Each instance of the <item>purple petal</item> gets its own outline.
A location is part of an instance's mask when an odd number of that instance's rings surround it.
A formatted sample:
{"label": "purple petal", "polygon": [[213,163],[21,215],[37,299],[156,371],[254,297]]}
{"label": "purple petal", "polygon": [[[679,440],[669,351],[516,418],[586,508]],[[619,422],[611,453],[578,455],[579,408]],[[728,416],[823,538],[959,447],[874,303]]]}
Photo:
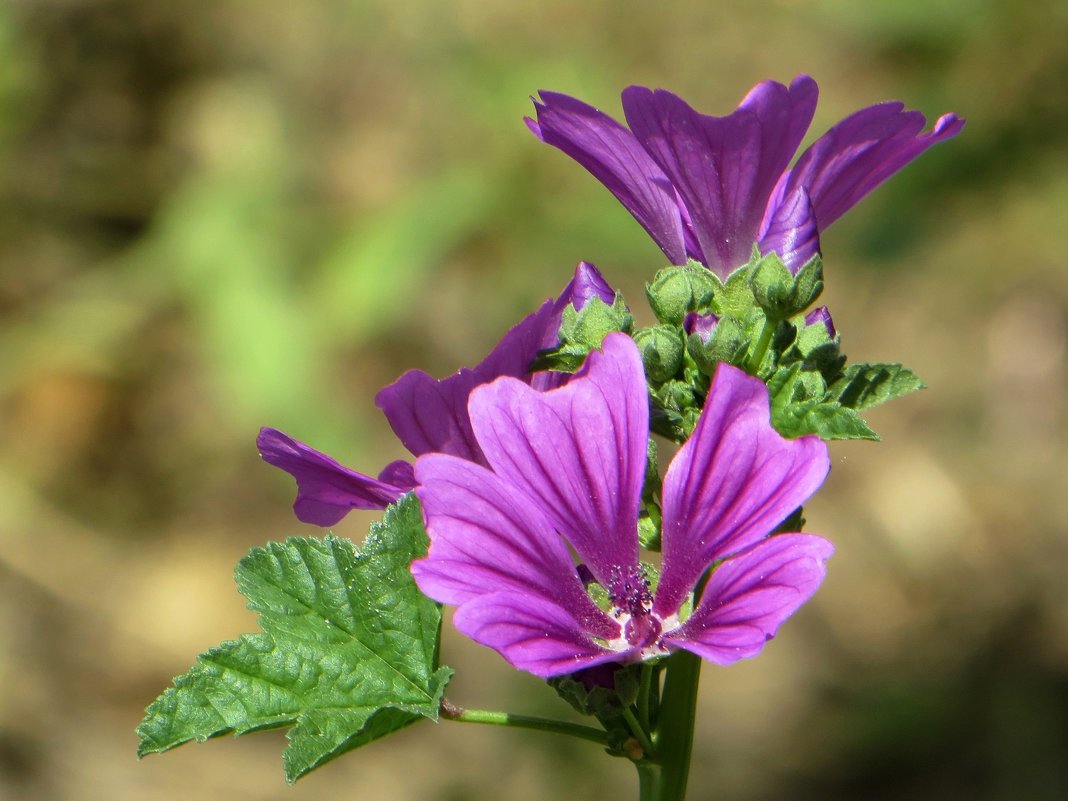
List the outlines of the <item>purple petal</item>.
{"label": "purple petal", "polygon": [[421,370],[410,370],[376,395],[376,403],[383,412],[400,441],[416,456],[437,451],[482,463],[484,459],[472,430],[467,408],[472,390],[501,376],[529,378],[529,365],[548,337],[554,337],[559,324],[553,301],[546,301],[541,307],[510,330],[484,361],[473,369],[463,368],[453,375],[439,381]]}
{"label": "purple petal", "polygon": [[541,394],[516,380],[503,379],[473,392],[470,404],[471,419],[479,442],[492,469],[527,494],[546,511],[558,531],[566,537],[599,581],[608,587],[613,569],[637,566],[637,519],[646,458],[648,427],[648,405],[646,384],[640,356],[632,340],[625,334],[611,334],[603,341],[602,352],[592,351],[580,373],[565,387]]}
{"label": "purple petal", "polygon": [[616,293],[593,264],[583,261],[577,265],[575,274],[556,301],[554,305],[554,312],[561,315],[566,305],[572,305],[577,310],[584,308],[592,299],[597,298],[606,304],[612,305],[615,299]]}
{"label": "purple petal", "polygon": [[623,104],[627,121],[639,141],[671,181],[685,205],[703,255],[704,264],[722,277],[748,260],[765,212],[766,202],[783,170],[787,167],[813,116],[817,97],[816,84],[806,76],[799,76],[790,88],[769,80],[753,89],[735,112],[723,118],[699,114],[679,97],[665,90],[652,91],[643,87],[630,87],[623,92]]}
{"label": "purple petal", "polygon": [[678,265],[685,264],[687,259],[681,222],[674,192],[665,176],[628,130],[606,114],[567,95],[543,91],[538,93],[542,102],[534,101],[537,121],[527,119],[527,125],[538,138],[564,152],[584,167],[612,193],[646,230],[672,263]]}
{"label": "purple petal", "polygon": [[[594,265],[583,261],[577,265],[575,275],[556,300],[553,307],[555,317],[552,323],[547,327],[546,336],[542,343],[541,348],[553,348],[559,343],[558,334],[564,310],[569,304],[577,310],[582,310],[592,299],[597,298],[609,305],[614,303],[617,293],[606,281]],[[531,377],[530,384],[540,392],[558,388],[569,382],[574,377],[570,373],[555,371],[541,371]]]}
{"label": "purple petal", "polygon": [[416,484],[413,465],[409,462],[402,460],[397,460],[388,464],[379,474],[379,480],[392,485],[405,488],[414,488]]}
{"label": "purple petal", "polygon": [[515,667],[545,678],[564,674],[627,657],[630,653],[611,650],[596,642],[573,615],[559,606],[517,593],[502,592],[483,596],[459,608],[454,615],[453,622],[457,629],[471,638],[494,649]]}
{"label": "purple petal", "polygon": [[663,643],[688,650],[716,664],[727,664],[756,655],[767,641],[774,637],[780,625],[812,596],[824,578],[826,562],[833,552],[832,544],[818,536],[799,534],[786,534],[773,537],[736,556],[726,560],[715,569],[693,614],[683,625],[663,637]]}
{"label": "purple petal", "polygon": [[815,215],[807,193],[803,187],[799,187],[779,203],[773,198],[768,207],[768,216],[761,226],[759,247],[762,254],[775,252],[789,269],[796,274],[802,266],[820,251],[819,232]]}
{"label": "purple petal", "polygon": [[378,480],[346,468],[328,456],[274,429],[262,428],[258,436],[257,444],[263,459],[270,464],[288,472],[296,479],[298,489],[294,509],[297,518],[304,522],[325,527],[336,524],[352,509],[384,509],[412,488],[398,462],[389,465]]}
{"label": "purple petal", "polygon": [[662,573],[653,608],[663,618],[675,612],[707,567],[714,561],[741,550],[765,537],[820,487],[830,467],[826,445],[815,435],[787,441],[770,424],[768,392],[763,382],[728,364],[719,364],[696,430],[670,463],[663,485],[663,556]]}
{"label": "purple petal", "polygon": [[933,145],[959,134],[965,123],[953,113],[940,116],[932,130],[921,134],[926,119],[918,111],[906,111],[900,102],[888,102],[862,109],[839,122],[805,151],[790,174],[785,190],[787,197],[800,186],[807,190],[820,230],[824,230],[867,194]]}
{"label": "purple petal", "polygon": [[825,327],[829,338],[833,340],[836,336],[836,330],[830,312],[826,306],[821,306],[814,309],[804,317],[804,321],[806,326],[821,324]]}
{"label": "purple petal", "polygon": [[707,344],[711,338],[713,332],[720,319],[719,317],[713,314],[700,314],[696,312],[688,312],[683,321],[683,329],[687,336],[694,334],[698,335],[703,343]]}
{"label": "purple petal", "polygon": [[528,497],[480,465],[451,456],[432,454],[420,458],[415,469],[419,484],[416,492],[421,502],[431,541],[428,556],[412,564],[412,572],[422,592],[440,602],[461,606],[489,593],[508,592],[523,594],[531,600],[561,605],[582,619],[599,636],[611,639],[618,635],[620,626],[594,604],[586,593],[569,550],[544,513]]}

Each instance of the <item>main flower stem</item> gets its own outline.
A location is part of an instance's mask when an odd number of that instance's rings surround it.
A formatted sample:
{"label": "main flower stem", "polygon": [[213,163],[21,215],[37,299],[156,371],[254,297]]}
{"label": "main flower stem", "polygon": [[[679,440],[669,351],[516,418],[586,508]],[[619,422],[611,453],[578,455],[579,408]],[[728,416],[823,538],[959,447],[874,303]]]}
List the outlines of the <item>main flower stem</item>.
{"label": "main flower stem", "polygon": [[507,726],[550,732],[584,739],[604,746],[608,745],[607,733],[599,729],[565,721],[494,711],[465,709],[455,705],[443,698],[440,705],[441,716],[446,719],[462,722]]}
{"label": "main flower stem", "polygon": [[[666,672],[660,709],[653,737],[656,751],[656,758],[661,774],[658,780],[658,793],[648,798],[658,801],[684,801],[686,793],[693,743],[696,706],[701,665],[701,659],[695,655],[680,649],[671,655],[666,662]],[[645,801],[643,769],[639,763],[638,769],[643,786],[641,799]]]}

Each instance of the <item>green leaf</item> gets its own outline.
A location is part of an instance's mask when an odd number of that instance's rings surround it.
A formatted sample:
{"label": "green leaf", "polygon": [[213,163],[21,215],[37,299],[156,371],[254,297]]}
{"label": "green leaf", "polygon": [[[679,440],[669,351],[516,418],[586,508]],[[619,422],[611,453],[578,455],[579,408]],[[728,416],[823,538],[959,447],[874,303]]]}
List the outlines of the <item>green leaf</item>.
{"label": "green leaf", "polygon": [[860,411],[924,388],[925,384],[910,370],[899,364],[854,364],[845,368],[843,376],[832,385],[831,392],[842,405]]}
{"label": "green leaf", "polygon": [[251,609],[259,613],[263,633],[245,635],[202,654],[189,672],[179,678],[148,709],[138,731],[140,756],[165,751],[192,740],[201,741],[230,732],[239,735],[263,729],[291,726],[283,759],[286,778],[290,782],[341,754],[425,718],[436,720],[441,697],[452,670],[436,666],[441,607],[420,593],[409,573],[410,562],[426,553],[427,542],[418,501],[411,493],[387,511],[384,521],[373,525],[361,552],[343,538],[296,538],[254,549],[238,565],[235,578]]}
{"label": "green leaf", "polygon": [[818,372],[803,370],[801,363],[795,362],[789,366],[780,369],[768,379],[772,424],[783,436],[793,438],[815,433],[825,440],[844,439],[878,440],[878,436],[855,411],[828,397],[822,378]]}

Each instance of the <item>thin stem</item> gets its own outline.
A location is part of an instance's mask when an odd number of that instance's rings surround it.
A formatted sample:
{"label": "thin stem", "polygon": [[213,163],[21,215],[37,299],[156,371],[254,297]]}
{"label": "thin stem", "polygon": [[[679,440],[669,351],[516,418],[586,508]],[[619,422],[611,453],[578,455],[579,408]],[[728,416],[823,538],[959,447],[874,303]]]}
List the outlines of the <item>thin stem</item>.
{"label": "thin stem", "polygon": [[648,732],[652,731],[651,721],[652,717],[650,705],[652,696],[652,689],[654,674],[654,665],[647,663],[642,663],[638,696],[636,701],[639,714],[639,720],[644,731]]}
{"label": "thin stem", "polygon": [[608,745],[607,732],[595,728],[565,721],[494,711],[465,709],[455,705],[443,698],[440,707],[441,716],[446,719],[460,722],[507,726],[550,732],[584,739],[604,746]]}
{"label": "thin stem", "polygon": [[747,371],[752,375],[757,375],[772,339],[775,331],[780,321],[766,318],[755,348],[747,363]]}
{"label": "thin stem", "polygon": [[654,743],[657,750],[657,759],[663,771],[662,784],[656,801],[684,801],[692,752],[697,695],[701,664],[700,657],[680,649],[668,658],[662,701],[654,735]]}
{"label": "thin stem", "polygon": [[645,757],[650,757],[654,756],[654,746],[650,739],[648,730],[644,728],[635,715],[631,707],[624,707],[622,713],[633,735],[638,742],[642,749]]}

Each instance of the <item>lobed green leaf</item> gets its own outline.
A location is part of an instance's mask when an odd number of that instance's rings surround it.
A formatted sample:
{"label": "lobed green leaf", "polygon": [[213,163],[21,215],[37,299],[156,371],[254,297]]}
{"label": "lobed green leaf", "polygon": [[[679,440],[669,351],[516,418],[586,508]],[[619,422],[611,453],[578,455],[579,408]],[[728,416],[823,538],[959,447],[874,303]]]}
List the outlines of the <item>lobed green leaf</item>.
{"label": "lobed green leaf", "polygon": [[426,553],[427,540],[417,499],[411,494],[389,509],[383,521],[373,525],[362,550],[339,538],[294,538],[253,550],[238,565],[235,578],[251,609],[259,613],[263,633],[246,635],[208,651],[148,708],[139,729],[138,755],[162,752],[192,740],[201,741],[227,733],[240,734],[290,725],[284,759],[285,775],[290,782],[345,752],[425,718],[437,719],[440,698],[453,671],[436,665],[441,607],[420,593],[409,573],[410,562]]}

